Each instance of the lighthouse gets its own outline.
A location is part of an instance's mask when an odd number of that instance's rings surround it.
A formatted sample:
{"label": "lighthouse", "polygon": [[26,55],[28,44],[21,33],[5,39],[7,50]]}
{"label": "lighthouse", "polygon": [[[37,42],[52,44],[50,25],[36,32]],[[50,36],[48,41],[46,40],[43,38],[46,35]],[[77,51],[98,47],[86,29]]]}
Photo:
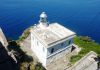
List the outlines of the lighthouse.
{"label": "lighthouse", "polygon": [[36,26],[33,26],[32,30],[31,28],[31,49],[35,54],[37,57],[40,63],[42,63],[42,64],[46,69],[47,67],[47,66],[52,64],[54,62],[59,59],[60,60],[69,52],[67,51],[71,51],[71,48],[73,43],[73,39],[75,36],[76,35],[75,32],[72,31],[58,23],[49,23],[48,25],[47,18],[47,14],[44,12],[43,11],[40,15],[40,19]]}

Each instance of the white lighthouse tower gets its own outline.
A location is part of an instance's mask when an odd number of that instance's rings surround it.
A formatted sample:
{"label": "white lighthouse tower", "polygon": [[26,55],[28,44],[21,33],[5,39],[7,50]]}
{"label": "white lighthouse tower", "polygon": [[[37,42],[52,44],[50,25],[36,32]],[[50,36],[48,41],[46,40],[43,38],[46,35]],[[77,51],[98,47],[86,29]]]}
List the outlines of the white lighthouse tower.
{"label": "white lighthouse tower", "polygon": [[44,12],[42,12],[40,16],[40,20],[39,21],[40,27],[44,28],[48,26],[47,17],[46,13]]}

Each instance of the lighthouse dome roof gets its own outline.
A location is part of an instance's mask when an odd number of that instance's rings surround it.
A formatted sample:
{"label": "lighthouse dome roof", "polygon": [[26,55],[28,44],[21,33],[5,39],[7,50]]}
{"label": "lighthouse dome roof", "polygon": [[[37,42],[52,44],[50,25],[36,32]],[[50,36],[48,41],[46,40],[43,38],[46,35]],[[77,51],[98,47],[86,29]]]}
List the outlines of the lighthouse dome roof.
{"label": "lighthouse dome roof", "polygon": [[45,12],[42,12],[40,16],[40,17],[45,18],[47,18],[47,16]]}

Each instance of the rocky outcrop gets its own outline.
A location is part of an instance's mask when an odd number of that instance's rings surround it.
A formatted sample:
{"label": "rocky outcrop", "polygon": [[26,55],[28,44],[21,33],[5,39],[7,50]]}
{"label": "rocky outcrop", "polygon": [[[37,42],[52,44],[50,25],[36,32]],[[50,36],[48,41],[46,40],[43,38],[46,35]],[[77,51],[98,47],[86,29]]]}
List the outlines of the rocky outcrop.
{"label": "rocky outcrop", "polygon": [[8,46],[8,43],[4,34],[1,28],[0,29],[0,41],[5,48]]}
{"label": "rocky outcrop", "polygon": [[[7,49],[8,45],[8,43],[4,34],[1,28],[0,29],[0,70],[17,70],[15,60],[17,60],[13,58],[15,58],[13,54],[11,56],[9,50]],[[13,56],[13,57],[12,58],[12,56]]]}

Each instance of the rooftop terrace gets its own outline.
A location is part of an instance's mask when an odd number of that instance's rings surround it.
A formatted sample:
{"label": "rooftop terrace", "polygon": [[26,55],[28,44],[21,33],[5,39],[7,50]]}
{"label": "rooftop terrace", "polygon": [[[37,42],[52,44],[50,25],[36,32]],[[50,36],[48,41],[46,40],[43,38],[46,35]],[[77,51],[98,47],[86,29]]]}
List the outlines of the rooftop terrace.
{"label": "rooftop terrace", "polygon": [[31,31],[32,31],[32,32],[40,41],[46,45],[49,45],[55,42],[57,42],[61,40],[66,39],[70,37],[72,37],[76,34],[74,32],[57,23],[51,23],[53,24],[49,24],[49,26],[42,28],[39,24],[33,27]]}

